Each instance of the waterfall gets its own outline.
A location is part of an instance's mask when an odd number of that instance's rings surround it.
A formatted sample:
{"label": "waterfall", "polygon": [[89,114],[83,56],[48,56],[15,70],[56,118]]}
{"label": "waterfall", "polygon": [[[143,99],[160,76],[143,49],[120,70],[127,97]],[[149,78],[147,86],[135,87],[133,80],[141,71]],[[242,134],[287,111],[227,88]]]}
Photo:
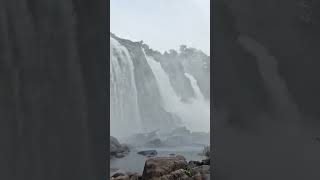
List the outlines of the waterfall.
{"label": "waterfall", "polygon": [[163,103],[163,108],[168,112],[172,112],[175,108],[175,107],[180,105],[180,98],[179,98],[171,85],[169,77],[162,67],[160,63],[154,60],[153,57],[149,56],[147,56],[144,52],[147,62],[151,68],[154,75],[156,79],[161,96],[164,104]]}
{"label": "waterfall", "polygon": [[189,73],[185,73],[185,75],[190,81],[193,89],[195,93],[196,99],[203,101],[205,101],[205,99],[202,93],[201,92],[201,91],[196,79],[191,75]]}
{"label": "waterfall", "polygon": [[163,105],[165,110],[169,112],[173,113],[179,116],[184,124],[187,128],[193,131],[197,131],[208,132],[210,131],[210,104],[205,99],[202,94],[195,78],[191,75],[186,73],[186,77],[190,80],[192,87],[196,94],[196,97],[187,103],[180,100],[181,99],[175,92],[170,82],[169,76],[164,70],[159,62],[157,62],[153,57],[145,55],[148,63],[151,68],[153,73],[155,76],[164,103]]}
{"label": "waterfall", "polygon": [[110,37],[110,89],[110,114],[111,136],[122,137],[128,136],[134,133],[141,132],[142,130],[141,120],[139,110],[137,92],[135,81],[134,72],[134,68],[132,60],[130,55],[127,49],[123,46],[116,40],[114,38]]}
{"label": "waterfall", "polygon": [[187,125],[191,130],[195,131],[199,131],[210,132],[210,102],[204,98],[204,97],[197,82],[197,81],[191,74],[185,73],[185,75],[190,81],[193,89],[195,93],[195,97],[191,102],[187,104],[183,103],[183,105],[180,110],[180,117],[185,120]]}

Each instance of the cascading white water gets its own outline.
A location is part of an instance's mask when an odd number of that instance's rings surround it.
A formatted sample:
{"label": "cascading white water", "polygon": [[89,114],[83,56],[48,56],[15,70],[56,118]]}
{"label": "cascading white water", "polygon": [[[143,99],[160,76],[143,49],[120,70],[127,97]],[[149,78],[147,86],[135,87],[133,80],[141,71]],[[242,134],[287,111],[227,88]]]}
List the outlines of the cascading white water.
{"label": "cascading white water", "polygon": [[110,130],[111,135],[119,138],[128,136],[134,133],[140,132],[142,131],[141,120],[139,110],[137,93],[136,84],[135,86],[134,68],[132,60],[130,55],[127,49],[123,46],[114,38],[110,37],[110,102],[110,118],[111,120],[110,124],[111,126]]}
{"label": "cascading white water", "polygon": [[193,130],[208,132],[210,131],[210,102],[204,98],[203,94],[201,92],[200,87],[199,87],[196,79],[191,75],[187,73],[185,73],[186,76],[190,81],[196,96],[190,104],[185,104],[185,105],[179,114],[182,118],[186,119],[188,126]]}
{"label": "cascading white water", "polygon": [[195,78],[191,75],[186,73],[186,76],[191,82],[192,87],[195,92],[196,96],[191,102],[187,103],[182,102],[178,96],[175,92],[170,82],[169,76],[164,70],[159,62],[155,61],[154,58],[145,54],[146,59],[154,74],[157,81],[164,104],[164,107],[166,111],[173,113],[179,116],[182,120],[185,126],[189,129],[193,131],[197,131],[208,132],[210,131],[210,105],[208,101],[206,101],[202,94]]}
{"label": "cascading white water", "polygon": [[197,81],[193,76],[188,73],[185,73],[185,75],[190,81],[193,89],[195,93],[196,99],[203,101],[205,101],[205,99],[202,93],[201,92],[200,88],[197,83]]}
{"label": "cascading white water", "polygon": [[172,112],[176,107],[180,105],[180,99],[176,94],[172,86],[171,85],[169,77],[163,69],[160,63],[154,60],[153,57],[147,56],[144,52],[147,62],[152,70],[152,71],[155,76],[160,92],[163,102],[164,109],[168,112]]}

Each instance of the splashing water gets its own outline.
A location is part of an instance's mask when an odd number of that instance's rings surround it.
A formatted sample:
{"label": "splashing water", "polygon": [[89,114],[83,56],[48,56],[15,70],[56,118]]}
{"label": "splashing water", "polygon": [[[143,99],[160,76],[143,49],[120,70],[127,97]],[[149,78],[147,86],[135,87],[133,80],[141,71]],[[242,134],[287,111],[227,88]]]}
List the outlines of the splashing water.
{"label": "splashing water", "polygon": [[111,133],[112,136],[121,137],[127,136],[134,133],[141,132],[142,130],[141,120],[139,111],[136,84],[135,86],[134,68],[132,60],[130,55],[127,49],[123,46],[116,40],[110,37],[110,52],[111,50],[110,59],[110,105]]}
{"label": "splashing water", "polygon": [[173,113],[179,116],[182,120],[185,126],[189,129],[193,131],[197,131],[208,132],[210,131],[210,102],[206,101],[201,92],[196,80],[192,75],[185,73],[186,77],[190,80],[193,90],[195,91],[196,97],[189,102],[190,103],[185,103],[180,100],[181,99],[175,92],[171,85],[169,77],[162,67],[160,63],[154,60],[154,58],[145,54],[146,59],[154,74],[156,78],[164,104],[163,105],[166,111]]}

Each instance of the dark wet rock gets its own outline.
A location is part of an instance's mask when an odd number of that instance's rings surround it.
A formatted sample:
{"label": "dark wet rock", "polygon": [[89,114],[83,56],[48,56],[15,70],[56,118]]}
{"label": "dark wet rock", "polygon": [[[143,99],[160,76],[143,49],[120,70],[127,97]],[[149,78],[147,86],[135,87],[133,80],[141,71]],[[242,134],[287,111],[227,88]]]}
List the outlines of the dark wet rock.
{"label": "dark wet rock", "polygon": [[116,149],[120,147],[121,146],[118,140],[114,137],[110,136],[110,149],[111,151]]}
{"label": "dark wet rock", "polygon": [[157,155],[157,151],[155,150],[144,150],[146,151],[141,151],[136,154],[139,154],[145,156],[156,156]]}
{"label": "dark wet rock", "polygon": [[120,171],[116,173],[110,176],[112,177],[109,179],[114,180],[140,180],[141,178],[141,174],[137,173],[126,172]]}
{"label": "dark wet rock", "polygon": [[210,159],[204,159],[206,160],[202,160],[203,165],[210,165]]}
{"label": "dark wet rock", "polygon": [[115,178],[122,176],[126,176],[127,175],[123,172],[117,172],[113,174],[112,177]]}
{"label": "dark wet rock", "polygon": [[190,161],[189,164],[190,167],[195,167],[203,165],[203,163],[199,161]]}
{"label": "dark wet rock", "polygon": [[189,167],[194,168],[195,167],[202,166],[206,165],[204,166],[210,166],[210,159],[205,159],[201,161],[189,161]]}
{"label": "dark wet rock", "polygon": [[130,178],[130,180],[142,180],[142,175],[138,173],[128,173],[128,174]]}
{"label": "dark wet rock", "polygon": [[128,146],[126,145],[120,144],[118,140],[114,137],[110,136],[110,157],[113,158],[113,157],[118,158],[122,158],[126,156],[130,151]]}
{"label": "dark wet rock", "polygon": [[117,153],[113,156],[117,158],[122,158],[126,156],[126,153]]}
{"label": "dark wet rock", "polygon": [[114,177],[111,177],[111,180],[130,180],[130,177],[126,175],[122,176]]}

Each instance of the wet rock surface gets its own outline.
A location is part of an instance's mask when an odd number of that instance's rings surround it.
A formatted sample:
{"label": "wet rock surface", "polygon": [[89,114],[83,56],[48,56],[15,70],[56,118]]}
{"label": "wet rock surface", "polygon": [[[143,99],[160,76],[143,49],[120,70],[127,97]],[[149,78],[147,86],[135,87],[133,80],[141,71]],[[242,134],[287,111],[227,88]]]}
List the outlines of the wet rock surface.
{"label": "wet rock surface", "polygon": [[157,83],[156,79],[153,74],[152,70],[148,64],[145,55],[143,51],[141,42],[135,42],[117,37],[117,36],[111,33],[110,36],[115,39],[123,46],[129,51],[132,61],[134,67],[134,75],[135,79],[140,79],[135,83],[137,91],[138,104],[140,111],[141,121],[146,128],[153,129],[156,127],[161,129],[165,129],[168,127],[172,127],[175,121],[180,120],[173,114],[166,111],[162,108],[161,101],[162,103],[161,96]]}
{"label": "wet rock surface", "polygon": [[119,170],[111,175],[111,179],[116,180],[175,180],[210,180],[210,160],[203,160],[202,162],[194,161],[187,162],[183,156],[178,156],[172,157],[156,157],[150,158],[146,160],[144,169],[142,174],[136,173],[124,172]]}
{"label": "wet rock surface", "polygon": [[156,156],[158,154],[156,150],[147,150],[143,151],[139,151],[137,154],[145,156],[150,156],[148,157],[152,156]]}
{"label": "wet rock surface", "polygon": [[130,151],[129,147],[126,145],[118,143],[120,142],[114,137],[110,136],[110,157],[113,158],[122,158],[126,156]]}
{"label": "wet rock surface", "polygon": [[[175,157],[161,157],[151,158],[146,161],[144,170],[142,176],[143,179],[158,180],[156,179],[167,180],[175,179],[186,180],[198,180],[196,179],[203,180],[210,179],[210,165],[210,161],[206,160],[204,160],[201,162],[193,161],[188,163],[184,157],[179,155]],[[209,163],[209,164],[205,165],[205,163]]]}

